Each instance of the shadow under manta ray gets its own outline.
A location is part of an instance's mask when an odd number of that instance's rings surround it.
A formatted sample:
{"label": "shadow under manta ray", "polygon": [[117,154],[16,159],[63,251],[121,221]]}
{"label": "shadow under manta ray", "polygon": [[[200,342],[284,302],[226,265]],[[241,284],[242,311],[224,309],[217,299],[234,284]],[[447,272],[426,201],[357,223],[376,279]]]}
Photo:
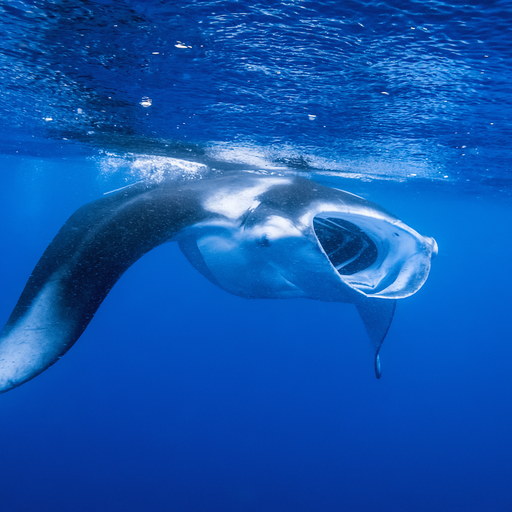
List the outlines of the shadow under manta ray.
{"label": "shadow under manta ray", "polygon": [[115,283],[134,262],[151,249],[165,242],[176,241],[191,264],[210,281],[230,293],[248,298],[286,298],[299,297],[356,304],[375,352],[375,373],[380,378],[379,350],[393,318],[396,300],[414,294],[427,279],[432,257],[438,252],[435,240],[420,235],[381,207],[352,194],[297,177],[272,177],[257,175],[235,175],[189,182],[139,183],[85,205],[74,213],[51,242],[36,266],[0,337],[0,392],[5,392],[31,379],[53,364],[76,342]]}

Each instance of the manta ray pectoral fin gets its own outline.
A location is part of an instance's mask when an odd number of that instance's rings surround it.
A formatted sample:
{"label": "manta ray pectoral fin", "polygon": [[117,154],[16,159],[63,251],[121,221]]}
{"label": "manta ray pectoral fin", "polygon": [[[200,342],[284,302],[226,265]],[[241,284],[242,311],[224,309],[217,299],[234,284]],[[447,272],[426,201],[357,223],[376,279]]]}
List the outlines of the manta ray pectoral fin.
{"label": "manta ray pectoral fin", "polygon": [[396,300],[390,299],[375,299],[369,298],[357,302],[356,306],[363,322],[371,343],[375,356],[374,363],[375,373],[378,380],[381,376],[381,368],[379,355],[380,349],[390,327],[394,314],[396,304]]}
{"label": "manta ray pectoral fin", "polygon": [[39,374],[58,360],[78,339],[111,289],[124,272],[145,253],[176,235],[185,227],[202,220],[205,214],[198,202],[196,194],[187,187],[182,188],[178,185],[153,187],[145,184],[138,184],[88,204],[76,211],[64,225],[48,247],[33,271],[18,302],[0,336],[0,393],[16,387]]}

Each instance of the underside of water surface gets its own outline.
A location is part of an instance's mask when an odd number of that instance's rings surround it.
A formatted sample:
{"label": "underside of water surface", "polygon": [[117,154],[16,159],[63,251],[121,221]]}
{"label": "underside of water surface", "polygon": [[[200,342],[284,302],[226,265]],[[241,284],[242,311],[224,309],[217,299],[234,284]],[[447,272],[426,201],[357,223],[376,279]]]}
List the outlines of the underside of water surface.
{"label": "underside of water surface", "polygon": [[218,169],[278,169],[370,179],[449,181],[471,189],[483,187],[509,191],[511,187],[512,93],[512,13],[507,3],[420,1],[388,2],[291,0],[286,2],[190,1],[186,2],[117,0],[17,0],[0,3],[2,39],[0,43],[0,151],[47,156],[90,153],[118,170],[134,161],[164,169],[176,164],[165,160],[168,156]]}

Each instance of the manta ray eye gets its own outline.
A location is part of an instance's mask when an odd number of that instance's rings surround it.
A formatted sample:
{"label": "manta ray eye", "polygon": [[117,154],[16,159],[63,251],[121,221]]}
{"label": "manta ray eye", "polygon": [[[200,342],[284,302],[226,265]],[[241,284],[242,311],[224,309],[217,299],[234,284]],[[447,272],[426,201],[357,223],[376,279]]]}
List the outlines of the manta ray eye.
{"label": "manta ray eye", "polygon": [[377,259],[379,253],[375,244],[368,235],[355,225],[345,220],[337,218],[322,218],[316,217],[313,221],[314,230],[319,242],[333,265],[339,274],[344,275],[351,275],[370,267]]}

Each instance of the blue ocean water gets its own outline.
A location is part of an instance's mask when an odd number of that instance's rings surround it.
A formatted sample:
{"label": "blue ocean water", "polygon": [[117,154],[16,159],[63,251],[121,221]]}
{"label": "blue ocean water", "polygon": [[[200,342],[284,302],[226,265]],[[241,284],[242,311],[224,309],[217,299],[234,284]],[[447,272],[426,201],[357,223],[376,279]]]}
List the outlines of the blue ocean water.
{"label": "blue ocean water", "polygon": [[164,244],[140,259],[118,282],[77,344],[55,365],[25,385],[0,396],[0,511],[120,511],[509,511],[512,507],[512,448],[510,308],[512,88],[512,5],[508,2],[382,2],[350,1],[224,2],[13,0],[0,2],[0,171],[1,266],[0,323],[4,325],[38,259],[61,226],[76,209],[109,191],[141,180],[198,179],[213,172],[244,172],[302,176],[353,192],[384,206],[422,234],[435,237],[440,247],[428,281],[416,295],[400,301],[381,353],[383,377],[374,379],[371,348],[354,306],[303,300],[243,300],[215,287],[191,267],[175,244]]}

